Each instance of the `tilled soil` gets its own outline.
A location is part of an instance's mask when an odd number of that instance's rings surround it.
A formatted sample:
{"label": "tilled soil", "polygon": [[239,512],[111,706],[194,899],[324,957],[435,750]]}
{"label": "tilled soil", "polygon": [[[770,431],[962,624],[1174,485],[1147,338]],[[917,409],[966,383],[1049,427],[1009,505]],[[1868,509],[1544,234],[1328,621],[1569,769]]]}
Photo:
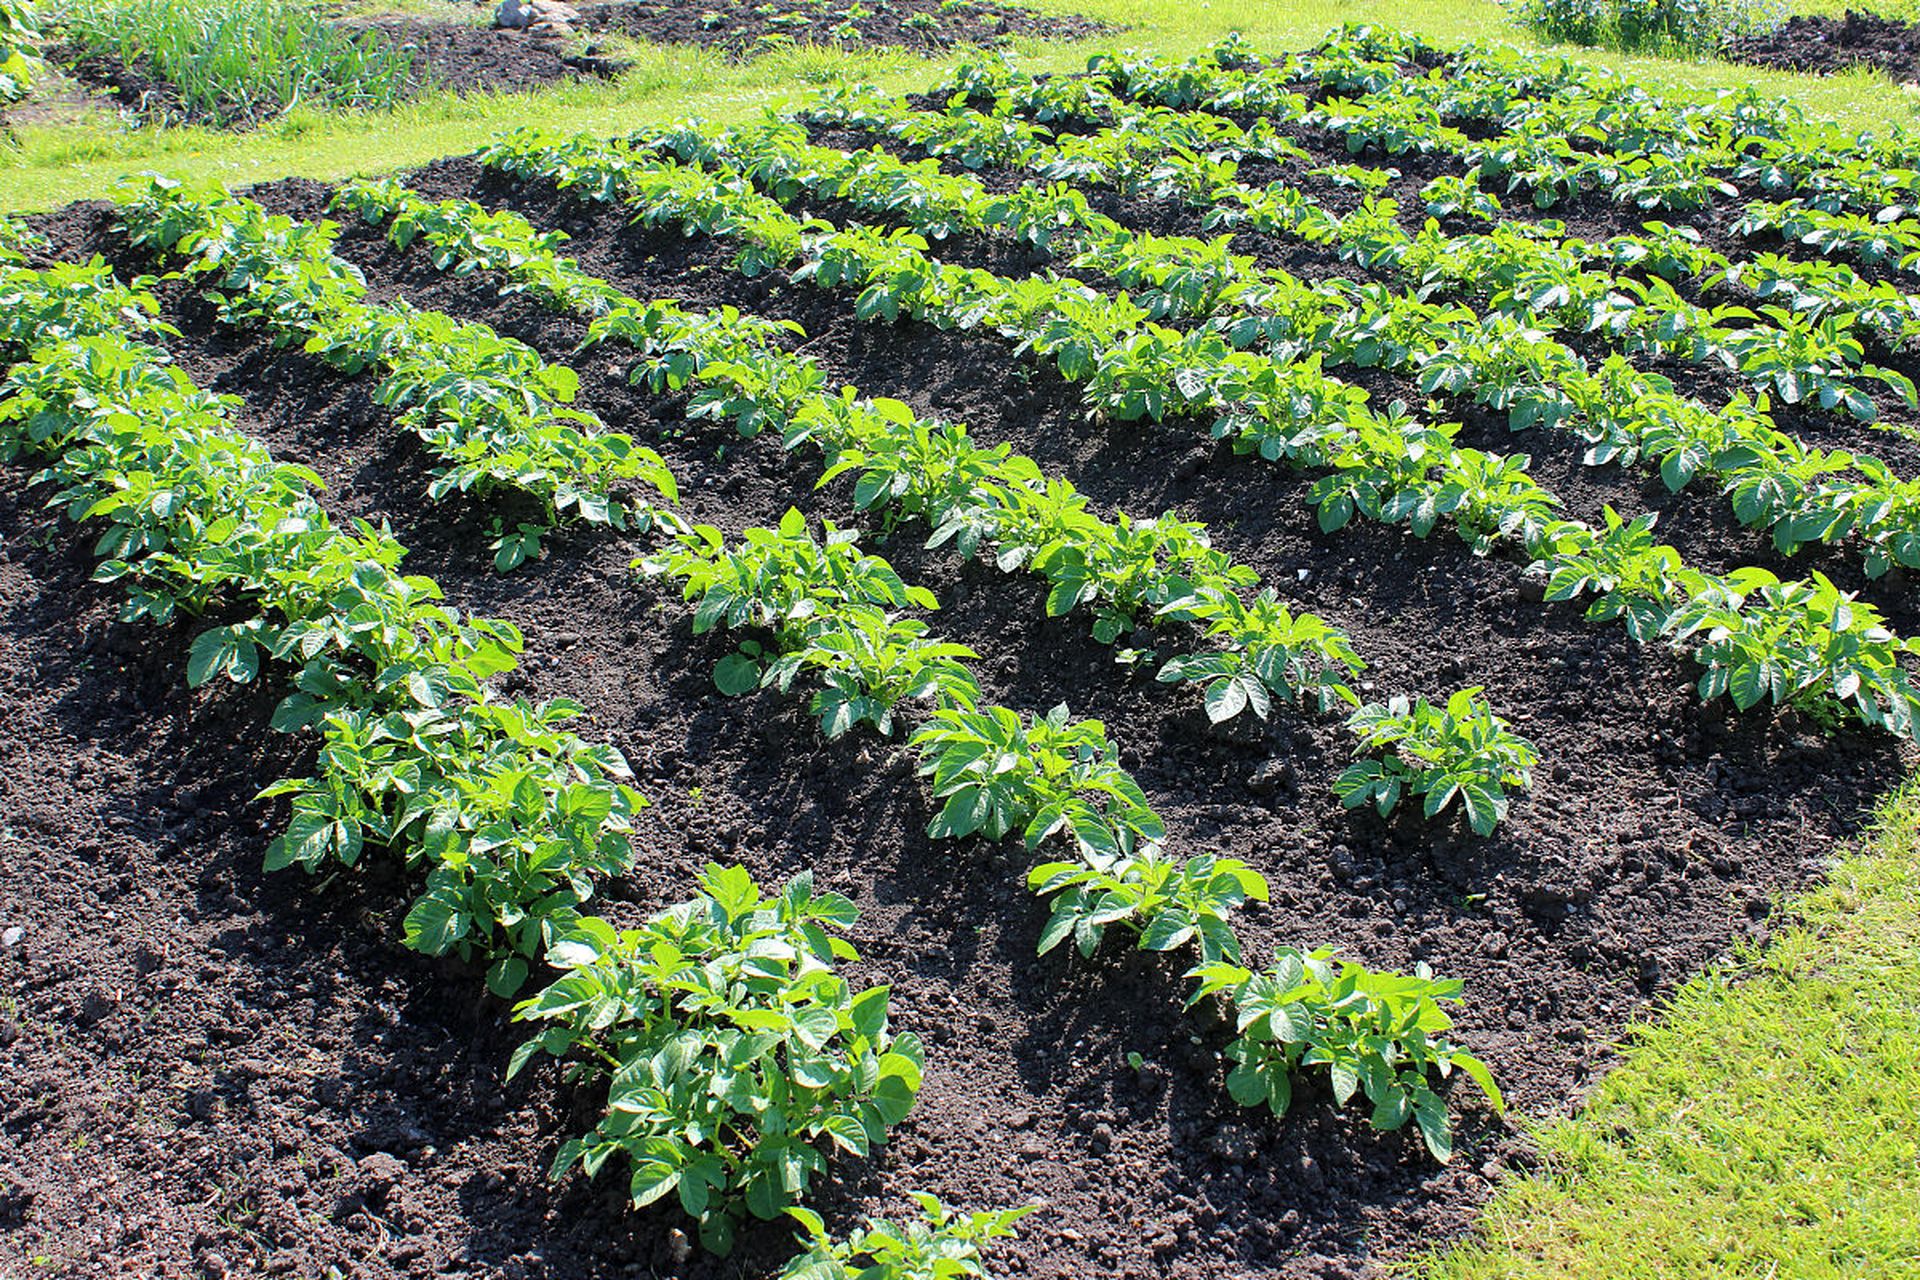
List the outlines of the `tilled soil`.
{"label": "tilled soil", "polygon": [[1112,25],[1076,15],[1045,14],[992,0],[799,0],[775,5],[756,0],[650,3],[643,1],[579,6],[587,26],[596,31],[614,31],[658,43],[716,47],[740,58],[789,44],[820,44],[851,48],[897,48],[918,53],[942,53],[963,45],[994,45],[1018,37],[1057,40],[1081,39],[1116,30]]}
{"label": "tilled soil", "polygon": [[1841,18],[1822,15],[1795,15],[1773,33],[1736,38],[1723,47],[1721,55],[1730,61],[1810,74],[1830,74],[1861,65],[1880,69],[1898,83],[1920,82],[1920,25],[1849,9]]}
{"label": "tilled soil", "polygon": [[384,16],[367,25],[389,43],[414,50],[418,89],[430,87],[463,93],[525,92],[568,80],[618,75],[628,64],[605,56],[598,46],[495,27]]}
{"label": "tilled soil", "polygon": [[[20,463],[0,469],[0,738],[8,814],[0,845],[0,925],[24,930],[1,954],[0,1259],[48,1258],[51,1274],[552,1277],[770,1277],[789,1250],[784,1226],[753,1227],[727,1263],[686,1252],[678,1210],[626,1211],[619,1177],[547,1185],[543,1163],[594,1111],[547,1066],[501,1084],[515,1029],[474,971],[409,955],[396,941],[409,886],[381,866],[313,880],[259,872],[258,854],[283,814],[253,794],[308,761],[311,743],[267,730],[275,686],[186,691],[182,671],[192,628],[120,625],[113,589],[90,582],[89,536],[47,511]],[[937,591],[939,632],[975,647],[988,696],[1025,711],[1061,703],[1104,720],[1183,853],[1212,848],[1248,860],[1274,888],[1240,923],[1255,958],[1281,942],[1330,943],[1381,966],[1427,962],[1467,983],[1459,1035],[1487,1059],[1522,1116],[1559,1115],[1579,1103],[1629,1020],[1740,940],[1767,936],[1776,899],[1814,878],[1908,763],[1890,739],[1699,705],[1688,662],[1528,593],[1514,564],[1377,525],[1321,534],[1303,498],[1310,478],[1230,454],[1194,422],[1116,426],[1089,419],[1074,388],[988,337],[855,321],[849,296],[730,270],[730,248],[496,180],[460,160],[412,175],[428,194],[470,196],[567,230],[583,266],[634,293],[793,318],[832,375],[1027,451],[1110,508],[1194,517],[1289,600],[1349,630],[1368,662],[1371,694],[1478,684],[1543,754],[1535,785],[1496,836],[1341,810],[1328,789],[1347,752],[1337,720],[1281,707],[1270,724],[1210,728],[1195,699],[1115,660],[1077,617],[1047,620],[1037,580],[922,548],[923,528],[873,539],[905,576]],[[589,710],[583,732],[625,752],[647,796],[635,873],[610,887],[604,911],[626,920],[685,896],[702,862],[739,860],[768,882],[807,867],[862,906],[855,980],[892,983],[896,1024],[928,1039],[931,1072],[918,1110],[870,1161],[838,1159],[815,1199],[837,1224],[900,1210],[910,1188],[968,1206],[1044,1203],[994,1265],[1008,1276],[1347,1277],[1464,1230],[1496,1179],[1529,1157],[1511,1124],[1457,1089],[1461,1153],[1448,1167],[1310,1088],[1283,1121],[1233,1106],[1222,1086],[1224,1029],[1183,1010],[1179,963],[1108,946],[1091,959],[1033,953],[1045,912],[1022,886],[1025,858],[1013,847],[928,840],[929,798],[899,742],[822,739],[797,696],[718,697],[708,675],[725,642],[694,635],[675,591],[629,574],[644,541],[574,530],[509,577],[491,571],[486,529],[513,504],[423,500],[428,461],[371,398],[372,384],[218,323],[193,289],[160,285],[177,359],[201,384],[246,397],[237,425],[325,476],[334,515],[386,519],[454,605],[524,626],[530,655],[502,692],[577,699]],[[816,488],[817,458],[683,417],[683,401],[633,390],[616,348],[576,352],[583,326],[350,226],[339,251],[365,269],[373,294],[484,321],[580,371],[583,405],[667,456],[691,516],[733,531],[800,510],[852,523],[846,484]],[[1580,507],[1670,501],[1729,560],[1759,554],[1710,495],[1661,500],[1639,473],[1584,468]],[[101,252],[127,274],[153,269],[110,230],[111,211],[83,204],[41,221],[63,258]],[[254,193],[276,211],[320,217],[329,191],[297,180]],[[1908,630],[1904,579],[1865,587]]]}

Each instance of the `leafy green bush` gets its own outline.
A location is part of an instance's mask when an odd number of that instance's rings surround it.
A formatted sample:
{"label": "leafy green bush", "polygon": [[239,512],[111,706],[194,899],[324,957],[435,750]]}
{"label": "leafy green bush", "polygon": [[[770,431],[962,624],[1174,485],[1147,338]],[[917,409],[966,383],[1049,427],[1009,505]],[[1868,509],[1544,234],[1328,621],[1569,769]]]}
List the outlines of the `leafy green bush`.
{"label": "leafy green bush", "polygon": [[616,1154],[631,1161],[630,1200],[638,1208],[675,1193],[711,1251],[727,1254],[742,1213],[769,1220],[792,1206],[826,1164],[818,1140],[863,1157],[910,1111],[920,1086],[925,1056],[916,1036],[889,1031],[887,987],[854,991],[832,966],[858,957],[851,945],[831,934],[857,919],[855,906],[839,894],[816,894],[810,873],[802,873],[769,899],[744,869],[708,864],[700,879],[702,894],[653,918],[643,928],[621,932],[597,918],[582,919],[579,930],[548,953],[566,975],[516,1008],[515,1019],[549,1024],[515,1052],[508,1074],[518,1073],[537,1052],[571,1059],[575,1073],[607,1078],[607,1111],[591,1134],[563,1143],[552,1166],[556,1177],[577,1165],[592,1177]]}
{"label": "leafy green bush", "polygon": [[0,105],[24,98],[42,65],[33,50],[40,34],[32,3],[27,0],[0,0]]}
{"label": "leafy green bush", "polygon": [[1362,1090],[1374,1106],[1370,1122],[1378,1129],[1393,1130],[1415,1121],[1430,1152],[1443,1163],[1451,1157],[1452,1143],[1445,1103],[1427,1083],[1430,1071],[1444,1078],[1458,1067],[1477,1083],[1497,1110],[1505,1104],[1485,1064],[1444,1037],[1453,1024],[1441,1004],[1460,1003],[1460,981],[1434,979],[1423,964],[1411,975],[1374,971],[1322,949],[1306,954],[1283,946],[1272,968],[1259,974],[1224,960],[1201,965],[1190,974],[1201,982],[1190,1004],[1216,995],[1231,1005],[1238,1035],[1225,1052],[1235,1064],[1228,1075],[1228,1091],[1244,1106],[1265,1106],[1282,1116],[1291,1105],[1294,1074],[1299,1067],[1325,1066],[1336,1100],[1343,1105]]}
{"label": "leafy green bush", "polygon": [[1704,637],[1695,659],[1707,667],[1697,686],[1703,700],[1729,694],[1741,711],[1763,704],[1795,706],[1835,729],[1849,712],[1863,724],[1909,734],[1920,709],[1920,700],[1898,662],[1920,650],[1920,638],[1898,637],[1887,628],[1880,612],[1816,572],[1810,581],[1782,581],[1764,569],[1748,567],[1727,577],[1732,593],[1702,593],[1675,614],[1671,629],[1676,638]]}
{"label": "leafy green bush", "polygon": [[873,605],[853,604],[809,628],[800,647],[782,653],[767,666],[760,683],[786,692],[802,670],[816,673],[823,687],[814,694],[810,706],[830,739],[866,722],[884,737],[892,735],[896,710],[905,703],[926,700],[942,707],[974,708],[981,690],[965,664],[979,655],[964,645],[930,638],[930,628],[918,618],[899,617]]}
{"label": "leafy green bush", "polygon": [[959,838],[978,833],[997,840],[1020,829],[1030,851],[1055,834],[1067,836],[1086,860],[1114,860],[1162,840],[1165,826],[1132,776],[1116,762],[1116,751],[1100,720],[1070,721],[1065,703],[1024,723],[1016,713],[1004,707],[946,707],[933,712],[910,740],[921,753],[920,774],[929,777],[942,808],[927,830],[935,838]]}
{"label": "leafy green bush", "polygon": [[1423,815],[1431,819],[1459,797],[1475,832],[1488,835],[1508,813],[1507,787],[1528,788],[1537,754],[1533,744],[1513,733],[1475,688],[1457,690],[1442,706],[1397,695],[1385,705],[1373,704],[1356,711],[1347,723],[1359,738],[1357,753],[1389,748],[1384,758],[1355,761],[1335,781],[1335,792],[1350,809],[1372,801],[1383,816],[1391,813],[1405,793],[1424,798]]}
{"label": "leafy green bush", "polygon": [[[815,541],[801,512],[789,507],[776,529],[747,528],[731,548],[715,526],[697,525],[681,534],[672,548],[636,563],[649,576],[667,575],[682,581],[684,598],[695,605],[693,629],[697,636],[718,626],[733,629],[752,627],[772,634],[774,653],[805,648],[809,633],[824,619],[857,602],[885,609],[938,609],[937,599],[924,587],[907,585],[884,559],[863,553],[856,542],[857,531],[837,529],[830,520],[824,522],[824,541]],[[760,685],[768,646],[749,640],[741,650],[722,658],[715,671],[716,687],[731,697]]]}
{"label": "leafy green bush", "polygon": [[411,52],[391,46],[373,31],[350,33],[323,18],[315,6],[292,0],[64,0],[53,16],[70,42],[88,52],[113,56],[130,66],[147,68],[176,88],[188,116],[224,125],[254,123],[276,116],[299,104],[362,108],[387,108],[404,96],[415,76]]}
{"label": "leafy green bush", "polygon": [[1195,940],[1205,960],[1238,959],[1241,946],[1226,917],[1250,898],[1267,901],[1270,889],[1265,879],[1239,860],[1201,854],[1180,865],[1149,845],[1124,858],[1045,863],[1030,870],[1029,887],[1042,896],[1052,896],[1052,914],[1041,935],[1037,950],[1043,955],[1071,937],[1083,956],[1092,956],[1110,925],[1119,924],[1136,933],[1142,950],[1169,951]]}
{"label": "leafy green bush", "polygon": [[805,1228],[808,1251],[792,1259],[781,1273],[780,1280],[958,1280],[964,1276],[988,1280],[980,1245],[991,1239],[1013,1235],[1013,1224],[1039,1206],[987,1211],[966,1215],[955,1213],[930,1194],[913,1193],[924,1219],[900,1223],[874,1218],[843,1242],[832,1239],[819,1215],[798,1206],[787,1211]]}
{"label": "leafy green bush", "polygon": [[1789,10],[1784,0],[1519,0],[1512,5],[1515,19],[1548,40],[1634,51],[1711,54],[1732,38],[1775,30],[1785,22]]}

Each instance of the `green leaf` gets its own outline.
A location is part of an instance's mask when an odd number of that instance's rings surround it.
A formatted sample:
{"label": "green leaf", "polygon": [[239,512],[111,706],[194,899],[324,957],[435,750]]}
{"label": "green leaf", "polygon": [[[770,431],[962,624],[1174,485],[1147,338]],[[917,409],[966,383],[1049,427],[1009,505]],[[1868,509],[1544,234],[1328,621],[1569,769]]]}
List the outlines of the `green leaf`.
{"label": "green leaf", "polygon": [[409,948],[431,955],[445,954],[466,931],[468,922],[459,905],[436,896],[429,895],[420,899],[405,918],[404,939]]}
{"label": "green leaf", "polygon": [[738,696],[759,687],[762,675],[762,669],[759,663],[739,652],[734,652],[720,659],[715,668],[714,679],[716,686],[722,694],[729,697]]}
{"label": "green leaf", "polygon": [[1481,1089],[1496,1112],[1504,1111],[1504,1098],[1488,1067],[1478,1058],[1465,1052],[1456,1051],[1452,1057],[1452,1062],[1469,1076]]}
{"label": "green leaf", "polygon": [[524,983],[528,973],[528,966],[525,960],[518,956],[504,956],[487,969],[485,979],[489,990],[501,999],[510,998],[516,994]]}
{"label": "green leaf", "polygon": [[1435,1159],[1442,1164],[1450,1162],[1453,1152],[1449,1121],[1443,1102],[1434,1094],[1425,1090],[1413,1106],[1414,1119],[1426,1146]]}
{"label": "green leaf", "polygon": [[1241,680],[1229,677],[1216,680],[1208,686],[1205,697],[1205,707],[1210,723],[1221,723],[1232,719],[1246,709],[1248,702],[1247,688]]}
{"label": "green leaf", "polygon": [[631,1178],[629,1195],[633,1208],[642,1208],[659,1200],[676,1189],[680,1180],[679,1169],[657,1162],[643,1162],[635,1165]]}
{"label": "green leaf", "polygon": [[1073,905],[1068,904],[1057,908],[1043,929],[1038,942],[1037,953],[1044,955],[1071,936],[1080,914]]}
{"label": "green leaf", "polygon": [[192,641],[187,668],[189,686],[198,687],[216,675],[224,674],[235,683],[249,682],[256,676],[259,666],[259,650],[257,644],[234,628],[222,627],[203,632]]}

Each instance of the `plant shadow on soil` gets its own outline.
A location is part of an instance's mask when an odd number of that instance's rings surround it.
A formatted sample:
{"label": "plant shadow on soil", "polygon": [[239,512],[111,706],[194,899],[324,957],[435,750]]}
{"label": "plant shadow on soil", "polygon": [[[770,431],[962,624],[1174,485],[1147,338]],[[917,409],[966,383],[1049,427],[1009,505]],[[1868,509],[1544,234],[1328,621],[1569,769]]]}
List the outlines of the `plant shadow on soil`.
{"label": "plant shadow on soil", "polygon": [[[1197,518],[1289,601],[1347,627],[1373,668],[1374,695],[1479,683],[1544,756],[1534,789],[1495,838],[1476,841],[1456,825],[1342,812],[1327,788],[1347,753],[1336,719],[1279,708],[1271,724],[1208,727],[1195,699],[1115,660],[1078,618],[1046,619],[1037,583],[921,547],[925,531],[902,527],[873,545],[942,600],[935,630],[975,647],[989,697],[1037,713],[1059,702],[1106,721],[1184,854],[1215,848],[1253,863],[1275,890],[1242,929],[1256,960],[1282,941],[1329,942],[1381,966],[1427,961],[1468,984],[1461,1029],[1528,1115],[1574,1106],[1629,1017],[1741,938],[1764,938],[1773,895],[1803,885],[1903,770],[1899,747],[1857,731],[1825,740],[1794,719],[1738,718],[1695,702],[1685,661],[1526,595],[1513,564],[1474,557],[1456,541],[1367,525],[1321,535],[1297,476],[1226,452],[1193,423],[1110,427],[1088,420],[1074,390],[985,337],[854,322],[846,297],[731,273],[726,247],[651,231],[453,161],[411,176],[429,195],[467,195],[569,231],[582,265],[637,294],[793,317],[834,376],[1012,443],[1106,504]],[[520,509],[488,498],[424,502],[429,461],[371,397],[372,384],[217,324],[191,288],[162,283],[175,357],[200,384],[246,396],[237,425],[326,477],[332,514],[387,520],[455,606],[522,625],[528,654],[501,693],[581,702],[583,735],[619,746],[653,803],[639,822],[635,873],[610,887],[602,911],[624,921],[685,896],[702,862],[739,860],[767,884],[807,867],[862,906],[855,979],[892,985],[896,1024],[928,1039],[931,1070],[919,1110],[873,1160],[837,1160],[816,1201],[838,1221],[900,1210],[905,1189],[929,1189],[967,1207],[1046,1201],[994,1264],[1005,1275],[1335,1276],[1464,1229],[1500,1169],[1529,1159],[1523,1141],[1459,1089],[1462,1156],[1446,1168],[1309,1088],[1283,1122],[1233,1106],[1221,1085],[1225,1028],[1183,1009],[1178,963],[1109,946],[1091,960],[1032,954],[1045,911],[1025,890],[1018,848],[928,840],[931,804],[906,750],[866,735],[825,743],[797,696],[719,697],[709,675],[727,642],[694,634],[674,589],[631,576],[645,539],[568,529],[511,576],[491,571],[488,528]],[[363,1276],[768,1276],[788,1249],[784,1225],[754,1227],[732,1261],[677,1257],[675,1210],[624,1211],[618,1175],[546,1189],[539,1165],[562,1137],[593,1120],[590,1093],[558,1090],[551,1064],[500,1087],[516,1031],[470,970],[409,955],[396,942],[407,884],[372,868],[320,884],[258,873],[258,852],[278,815],[255,791],[307,759],[265,729],[272,689],[189,694],[180,683],[189,630],[118,627],[111,590],[87,584],[86,535],[35,509],[20,466],[5,473],[4,532],[13,670],[48,673],[10,688],[6,731],[57,783],[43,799],[46,857],[0,882],[0,908],[28,915],[83,963],[0,959],[25,970],[22,1026],[82,1003],[90,986],[141,992],[92,1025],[14,1042],[25,1069],[9,1117],[51,1091],[69,1116],[109,1115],[117,1095],[106,1065],[139,1025],[146,1096],[178,1114],[97,1156],[118,1181],[91,1181],[58,1160],[60,1124],[35,1122],[14,1178],[32,1196],[16,1239],[66,1220],[121,1223],[125,1235],[81,1248],[75,1275],[150,1251],[158,1274],[184,1274],[211,1249],[248,1272],[314,1274],[339,1261]],[[787,508],[850,522],[844,487],[815,488],[816,458],[684,417],[684,401],[631,389],[619,351],[576,351],[584,326],[347,227],[339,251],[366,271],[371,293],[483,321],[580,370],[582,405],[664,454],[682,483],[686,514],[736,533]],[[83,837],[99,805],[66,779],[67,757],[93,750],[115,762],[104,790],[123,798],[122,873],[141,885],[116,933],[98,934],[100,851]],[[38,221],[68,259],[100,251],[126,273],[153,269],[110,231],[110,212],[85,204]],[[1760,559],[1763,545],[1695,494],[1670,501],[1694,552]],[[1584,516],[1649,497],[1637,476],[1564,464]],[[208,1211],[203,1186],[235,1171],[272,1191],[246,1231]],[[328,189],[293,180],[254,193],[277,212],[321,217]],[[114,666],[80,667],[74,627],[111,637]],[[126,938],[168,939],[150,973],[130,972]],[[193,1080],[206,1057],[265,1063],[202,1087]],[[1898,581],[1861,585],[1908,626]]]}

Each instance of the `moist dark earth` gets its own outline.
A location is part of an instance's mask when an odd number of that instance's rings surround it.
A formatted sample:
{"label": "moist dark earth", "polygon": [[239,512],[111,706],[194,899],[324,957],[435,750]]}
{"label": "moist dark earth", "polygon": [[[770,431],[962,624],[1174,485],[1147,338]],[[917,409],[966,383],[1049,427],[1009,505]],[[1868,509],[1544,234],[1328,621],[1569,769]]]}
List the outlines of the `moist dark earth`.
{"label": "moist dark earth", "polygon": [[[850,49],[896,49],[935,55],[960,46],[1000,44],[1017,37],[1056,40],[1080,39],[1115,30],[1111,25],[1078,16],[1042,14],[989,0],[970,0],[950,6],[941,0],[863,0],[842,4],[805,0],[779,7],[728,0],[698,3],[578,4],[582,20],[574,35],[558,37],[471,23],[392,15],[343,25],[413,54],[412,93],[434,88],[462,93],[531,91],[569,80],[615,77],[630,65],[594,38],[609,33],[655,43],[716,48],[732,58],[748,58],[783,46],[817,44]],[[116,56],[65,46],[54,57],[80,81],[148,121],[247,124],[245,113],[233,104],[214,112],[185,102],[176,87],[149,65],[129,64]]]}
{"label": "moist dark earth", "polygon": [[[51,512],[20,463],[0,469],[1,924],[24,932],[1,953],[0,1258],[63,1275],[448,1277],[771,1277],[791,1250],[785,1226],[754,1226],[727,1262],[688,1252],[678,1210],[627,1211],[620,1176],[547,1184],[550,1153],[596,1113],[549,1065],[502,1084],[516,1030],[473,970],[408,954],[397,940],[411,885],[379,860],[354,875],[262,874],[259,855],[284,815],[256,792],[310,765],[311,742],[269,732],[275,686],[185,689],[190,626],[123,626],[112,589],[91,583],[90,536]],[[1375,525],[1322,534],[1303,499],[1311,478],[1230,454],[1197,421],[1120,425],[1091,419],[1073,387],[989,337],[855,321],[848,296],[732,271],[728,245],[627,226],[622,216],[446,161],[411,176],[428,195],[465,195],[568,231],[582,266],[634,293],[793,318],[833,376],[1014,444],[1112,510],[1193,517],[1289,600],[1347,629],[1369,663],[1370,695],[1477,684],[1543,754],[1535,785],[1495,836],[1341,810],[1328,789],[1347,752],[1337,719],[1280,707],[1270,723],[1209,727],[1196,699],[1116,662],[1078,617],[1047,620],[1038,580],[922,548],[925,529],[872,530],[876,549],[939,595],[938,632],[975,647],[988,696],[1024,711],[1066,704],[1105,721],[1183,855],[1210,848],[1245,859],[1270,879],[1274,899],[1240,921],[1256,961],[1281,942],[1332,945],[1381,967],[1428,963],[1467,984],[1458,1035],[1489,1062],[1522,1117],[1561,1115],[1580,1103],[1631,1020],[1738,943],[1768,936],[1777,900],[1814,880],[1909,763],[1891,739],[1697,702],[1691,663],[1529,592],[1515,564]],[[1181,963],[1108,945],[1091,959],[1033,955],[1043,918],[1016,847],[928,840],[929,798],[899,740],[822,738],[798,696],[719,697],[709,676],[725,642],[695,635],[676,591],[630,573],[645,539],[573,530],[509,577],[492,572],[488,528],[524,513],[501,501],[423,499],[429,462],[357,379],[218,323],[193,286],[160,284],[176,359],[199,383],[245,397],[236,424],[325,476],[333,515],[386,519],[455,606],[522,625],[529,655],[501,692],[584,704],[584,732],[624,751],[654,805],[640,818],[635,873],[610,886],[602,910],[625,921],[685,897],[705,861],[741,861],[766,884],[807,868],[861,904],[855,981],[892,984],[895,1024],[927,1039],[931,1066],[918,1109],[871,1160],[836,1158],[813,1200],[842,1228],[928,1189],[961,1206],[1043,1204],[993,1256],[996,1273],[1039,1277],[1351,1277],[1465,1231],[1496,1181],[1530,1159],[1514,1124],[1455,1088],[1460,1153],[1447,1167],[1309,1087],[1284,1121],[1231,1104],[1219,1055],[1228,1030],[1182,1004]],[[584,407],[663,452],[681,481],[686,514],[730,531],[775,522],[787,507],[853,524],[847,486],[816,487],[818,458],[683,415],[683,401],[631,389],[618,350],[577,351],[584,326],[349,225],[339,251],[364,269],[373,294],[484,321],[580,371]],[[1915,629],[1904,576],[1863,584],[1841,552],[1780,562],[1710,494],[1669,495],[1641,474],[1585,467],[1563,439],[1521,436],[1457,406],[1465,444],[1531,450],[1537,473],[1579,514],[1660,509],[1663,533],[1706,568],[1745,562],[1830,573]],[[38,221],[64,259],[102,253],[126,275],[154,269],[111,230],[111,210],[84,203]],[[328,189],[294,180],[254,191],[276,212],[323,217]],[[1179,228],[1191,213],[1145,201],[1108,202],[1137,225]],[[1275,243],[1262,252],[1318,276],[1339,265]]]}
{"label": "moist dark earth", "polygon": [[1773,33],[1742,37],[1729,42],[1721,52],[1728,60],[1777,69],[1817,74],[1832,74],[1857,65],[1880,69],[1897,82],[1909,83],[1920,80],[1920,25],[1849,9],[1841,18],[1822,15],[1795,15]]}
{"label": "moist dark earth", "polygon": [[801,0],[773,5],[757,0],[712,0],[708,4],[672,0],[666,3],[621,3],[579,6],[587,26],[596,31],[614,31],[658,43],[717,47],[738,58],[791,44],[820,44],[851,48],[897,48],[920,53],[941,53],[962,45],[993,45],[1018,37],[1058,40],[1080,39],[1116,30],[1112,25],[1079,16],[1043,14],[992,0]]}

